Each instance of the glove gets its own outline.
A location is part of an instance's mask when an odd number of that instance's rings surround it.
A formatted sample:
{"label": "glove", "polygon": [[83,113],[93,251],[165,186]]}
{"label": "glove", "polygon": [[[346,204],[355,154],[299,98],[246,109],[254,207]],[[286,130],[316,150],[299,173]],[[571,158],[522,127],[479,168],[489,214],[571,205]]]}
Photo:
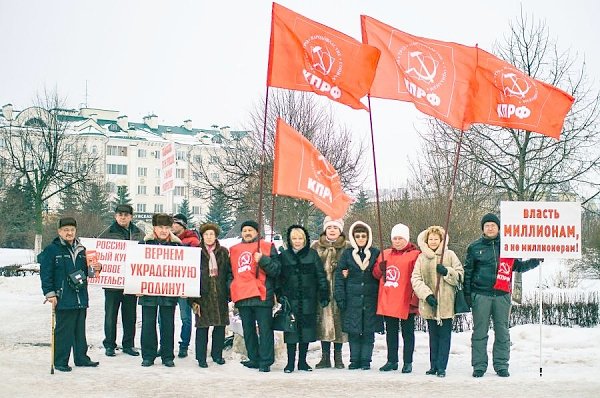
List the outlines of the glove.
{"label": "glove", "polygon": [[329,300],[327,299],[322,299],[321,301],[320,299],[320,304],[322,308],[328,307],[326,306],[329,304]]}
{"label": "glove", "polygon": [[438,304],[438,303],[434,295],[430,294],[432,295],[430,295],[426,297],[426,301],[432,308],[436,308]]}
{"label": "glove", "polygon": [[465,299],[466,302],[469,307],[472,308],[472,298],[470,294],[464,293]]}
{"label": "glove", "polygon": [[441,264],[437,264],[436,269],[437,273],[441,274],[442,276],[446,276],[448,273],[448,269],[444,266]]}
{"label": "glove", "polygon": [[382,260],[379,264],[380,270],[384,273],[386,272],[387,262],[386,260]]}
{"label": "glove", "polygon": [[346,309],[346,304],[344,300],[340,300],[342,301],[337,301],[338,308],[343,311]]}

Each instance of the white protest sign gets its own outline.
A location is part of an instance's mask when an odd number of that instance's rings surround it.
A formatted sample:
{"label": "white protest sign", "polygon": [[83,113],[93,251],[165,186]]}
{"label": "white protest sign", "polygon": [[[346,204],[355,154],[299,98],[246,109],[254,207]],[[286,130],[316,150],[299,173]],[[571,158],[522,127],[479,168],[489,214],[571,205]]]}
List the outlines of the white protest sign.
{"label": "white protest sign", "polygon": [[503,201],[501,205],[501,251],[500,256],[506,258],[559,258],[572,259],[581,258],[581,205],[577,202],[523,202]]}
{"label": "white protest sign", "polygon": [[200,275],[201,249],[196,247],[160,245],[147,245],[141,244],[133,248],[129,251],[126,272],[124,293],[131,294],[154,296],[200,297]]}
{"label": "white protest sign", "polygon": [[138,241],[107,239],[85,238],[80,238],[81,243],[88,250],[95,250],[97,253],[98,261],[102,266],[102,270],[97,278],[88,278],[88,283],[92,285],[99,285],[103,287],[110,288],[123,289],[125,282],[125,272],[128,261],[128,254],[131,248],[138,245]]}

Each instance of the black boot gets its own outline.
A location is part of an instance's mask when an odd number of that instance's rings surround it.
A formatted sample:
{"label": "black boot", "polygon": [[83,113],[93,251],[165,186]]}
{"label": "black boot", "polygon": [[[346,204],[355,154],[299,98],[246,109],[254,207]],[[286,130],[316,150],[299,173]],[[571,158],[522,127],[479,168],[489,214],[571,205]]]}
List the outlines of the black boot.
{"label": "black boot", "polygon": [[331,360],[330,349],[328,349],[322,348],[322,357],[320,361],[315,365],[315,368],[320,369],[327,368],[331,368]]}
{"label": "black boot", "polygon": [[389,362],[389,360],[386,364],[379,368],[380,371],[386,371],[384,372],[395,370],[399,369],[398,368],[398,363],[396,362]]}
{"label": "black boot", "polygon": [[334,367],[337,369],[343,369],[345,366],[342,359],[342,353],[341,349],[337,350],[338,349],[334,350]]}
{"label": "black boot", "polygon": [[299,343],[299,353],[298,366],[298,370],[307,371],[312,371],[312,367],[309,366],[306,361],[307,354],[308,348],[308,343]]}
{"label": "black boot", "polygon": [[296,354],[296,344],[286,344],[287,348],[287,354],[288,360],[287,364],[284,369],[285,374],[286,373],[290,373],[294,371],[295,358]]}

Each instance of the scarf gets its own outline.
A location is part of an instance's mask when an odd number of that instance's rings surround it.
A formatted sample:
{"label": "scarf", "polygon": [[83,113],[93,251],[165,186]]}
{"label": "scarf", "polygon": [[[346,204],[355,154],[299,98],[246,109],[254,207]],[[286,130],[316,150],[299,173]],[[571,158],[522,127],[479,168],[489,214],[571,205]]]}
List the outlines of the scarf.
{"label": "scarf", "polygon": [[216,242],[215,244],[207,246],[206,247],[209,257],[209,276],[212,277],[217,277],[218,275],[218,266],[215,254],[214,255],[214,250],[216,246]]}

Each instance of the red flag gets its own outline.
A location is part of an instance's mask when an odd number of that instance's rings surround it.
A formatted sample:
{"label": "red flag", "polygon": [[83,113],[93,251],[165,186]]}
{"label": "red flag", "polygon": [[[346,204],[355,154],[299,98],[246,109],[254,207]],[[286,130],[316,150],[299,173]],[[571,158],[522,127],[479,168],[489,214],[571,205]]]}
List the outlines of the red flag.
{"label": "red flag", "polygon": [[470,128],[469,113],[469,102],[471,91],[471,84],[476,66],[476,49],[454,43],[440,41],[414,36],[401,31],[367,16],[361,15],[361,22],[363,42],[375,46],[381,51],[381,55],[374,80],[369,94],[374,97],[413,102],[420,111],[441,120],[454,127],[464,130]]}
{"label": "red flag", "polygon": [[380,52],[375,48],[362,43],[342,33],[304,17],[278,4],[273,2],[269,62],[267,84],[269,86],[302,91],[311,91],[356,109],[369,109],[359,100],[366,95],[373,80]]}
{"label": "red flag", "polygon": [[273,181],[273,194],[288,196],[312,201],[316,207],[333,218],[342,218],[353,200],[342,190],[340,178],[335,169],[305,137],[288,125],[280,118],[278,118],[275,140],[275,147]]}
{"label": "red flag", "polygon": [[560,138],[564,120],[574,101],[573,97],[567,93],[555,87],[532,78],[510,64],[483,50],[478,49],[478,62],[476,76],[477,91],[473,104],[473,110],[472,121],[474,122],[538,132],[556,139]]}

